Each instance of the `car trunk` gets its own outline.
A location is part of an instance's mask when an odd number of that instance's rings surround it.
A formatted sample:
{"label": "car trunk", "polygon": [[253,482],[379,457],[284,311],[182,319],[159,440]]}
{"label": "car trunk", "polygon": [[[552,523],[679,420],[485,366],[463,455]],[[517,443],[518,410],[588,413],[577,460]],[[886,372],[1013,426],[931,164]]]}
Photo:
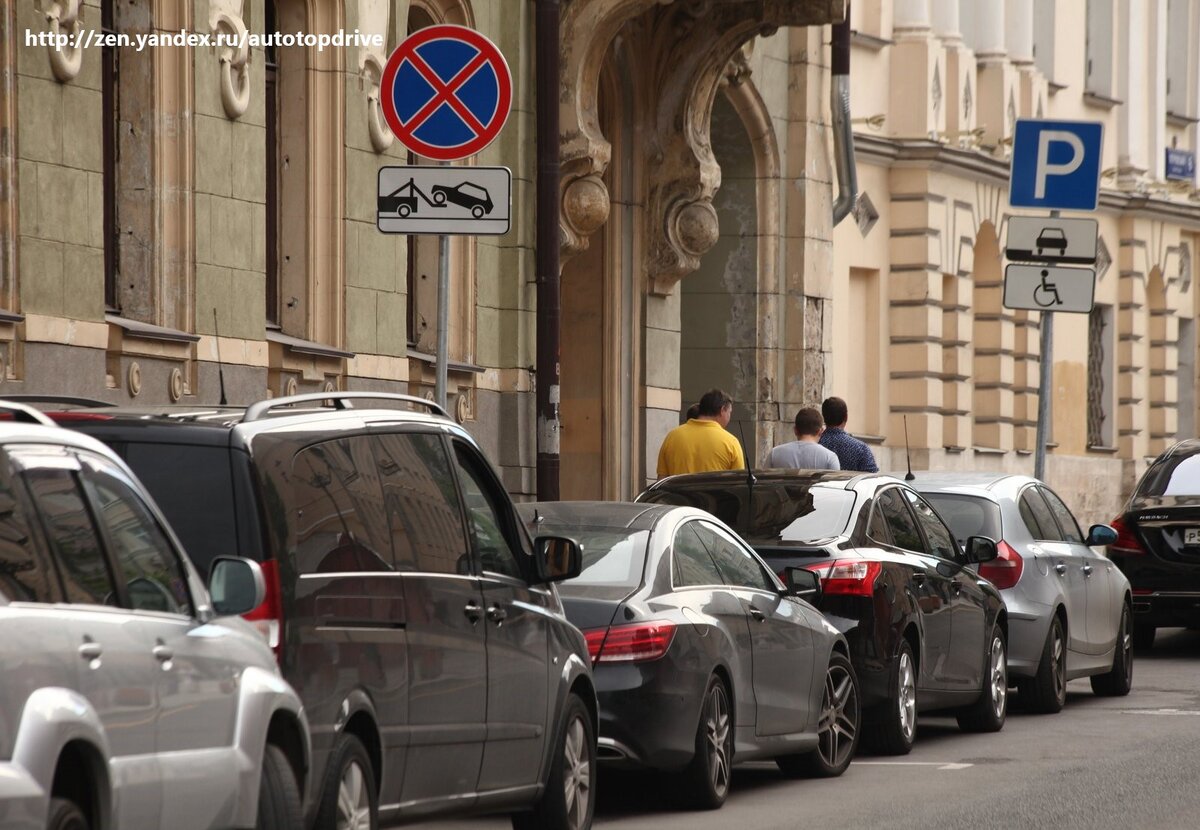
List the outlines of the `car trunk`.
{"label": "car trunk", "polygon": [[581,630],[604,628],[610,626],[618,609],[624,601],[637,590],[637,586],[602,586],[574,585],[568,582],[559,586],[560,597],[568,620]]}
{"label": "car trunk", "polygon": [[1165,496],[1139,499],[1126,516],[1129,527],[1150,553],[1167,562],[1200,566],[1200,497]]}

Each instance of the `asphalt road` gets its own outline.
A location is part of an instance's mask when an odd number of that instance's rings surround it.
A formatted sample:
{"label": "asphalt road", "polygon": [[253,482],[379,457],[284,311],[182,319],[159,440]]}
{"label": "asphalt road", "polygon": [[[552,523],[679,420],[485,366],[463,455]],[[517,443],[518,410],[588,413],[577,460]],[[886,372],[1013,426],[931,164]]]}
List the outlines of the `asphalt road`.
{"label": "asphalt road", "polygon": [[[706,828],[782,829],[799,827],[980,830],[984,828],[1200,828],[1200,631],[1160,630],[1153,653],[1135,655],[1133,692],[1126,698],[1094,698],[1087,679],[1070,683],[1067,707],[1058,715],[1022,714],[1016,695],[1004,730],[994,735],[961,734],[952,718],[922,716],[913,753],[901,759],[860,756],[839,780],[783,780],[772,764],[751,764],[736,769],[732,794],[721,811],[682,812],[669,804],[669,778],[602,775],[595,827],[628,830],[702,830]],[[511,826],[503,817],[433,823],[434,830],[498,830]]]}

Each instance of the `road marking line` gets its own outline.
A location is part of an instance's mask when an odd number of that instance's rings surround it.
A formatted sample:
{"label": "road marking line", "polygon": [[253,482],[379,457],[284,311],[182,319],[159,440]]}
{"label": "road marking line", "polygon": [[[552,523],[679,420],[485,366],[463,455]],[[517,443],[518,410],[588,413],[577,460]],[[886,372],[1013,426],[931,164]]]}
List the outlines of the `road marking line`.
{"label": "road marking line", "polygon": [[1177,715],[1188,716],[1200,716],[1200,710],[1184,710],[1169,708],[1161,709],[1122,710],[1122,714],[1149,715],[1164,715],[1173,716]]}
{"label": "road marking line", "polygon": [[856,765],[916,766],[931,766],[941,770],[961,770],[975,766],[971,763],[957,762],[932,762],[910,761],[856,761],[852,762]]}

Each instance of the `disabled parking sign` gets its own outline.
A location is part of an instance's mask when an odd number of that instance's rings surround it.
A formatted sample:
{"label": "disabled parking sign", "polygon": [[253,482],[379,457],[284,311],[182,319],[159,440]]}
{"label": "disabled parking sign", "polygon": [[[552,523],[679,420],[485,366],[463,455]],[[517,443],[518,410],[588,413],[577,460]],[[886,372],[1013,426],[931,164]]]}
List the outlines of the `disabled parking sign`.
{"label": "disabled parking sign", "polygon": [[1009,190],[1009,204],[1014,207],[1090,211],[1097,209],[1100,185],[1103,139],[1103,126],[1101,122],[1057,121],[1034,119],[1019,119],[1015,126]]}
{"label": "disabled parking sign", "polygon": [[438,161],[454,161],[474,155],[489,145],[499,134],[509,116],[512,100],[512,79],[506,60],[493,42],[475,30],[456,25],[444,24],[420,29],[404,40],[389,57],[381,79],[381,103],[385,119],[400,142],[413,153]]}

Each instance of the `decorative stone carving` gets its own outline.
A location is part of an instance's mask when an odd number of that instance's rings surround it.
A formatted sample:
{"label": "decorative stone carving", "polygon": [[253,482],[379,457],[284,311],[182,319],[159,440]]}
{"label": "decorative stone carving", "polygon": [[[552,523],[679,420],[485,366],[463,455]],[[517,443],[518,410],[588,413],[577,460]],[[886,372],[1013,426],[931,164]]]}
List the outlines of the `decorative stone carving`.
{"label": "decorative stone carving", "polygon": [[127,388],[130,395],[134,397],[138,396],[142,388],[142,374],[140,366],[138,362],[134,361],[129,364],[127,372]]}
{"label": "decorative stone carving", "polygon": [[610,209],[610,196],[606,186],[598,175],[590,174],[581,178],[575,179],[566,184],[563,195],[561,232],[564,234],[563,247],[581,250],[586,247],[586,239],[608,220]]}
{"label": "decorative stone carving", "polygon": [[972,82],[970,72],[965,78],[963,97],[963,124],[968,123],[971,116],[973,104]]}
{"label": "decorative stone carving", "polygon": [[176,367],[171,370],[168,383],[169,387],[168,392],[172,402],[178,402],[184,394],[185,386],[182,372],[180,368]]}
{"label": "decorative stone carving", "polygon": [[[214,36],[223,34],[225,41],[218,49],[218,60],[220,67],[220,89],[222,104],[227,116],[232,119],[240,118],[248,109],[251,91],[250,76],[250,48],[246,39],[247,29],[243,17],[243,0],[210,0],[209,29]],[[239,45],[226,45],[233,42]]]}
{"label": "decorative stone carving", "polygon": [[855,202],[852,213],[861,235],[866,238],[877,222],[880,215],[869,196],[866,192],[861,192]]}
{"label": "decorative stone carving", "polygon": [[1097,257],[1095,265],[1097,282],[1102,280],[1112,264],[1111,254],[1102,236],[1098,241],[1097,252]]}
{"label": "decorative stone carving", "polygon": [[[381,102],[380,84],[387,57],[383,47],[361,46],[358,65],[361,89],[366,92],[367,126],[371,144],[376,153],[382,153],[392,146],[394,137],[384,118]],[[377,36],[386,44],[391,4],[386,0],[360,0],[358,29],[365,35]]]}
{"label": "decorative stone carving", "polygon": [[83,47],[76,39],[81,29],[81,0],[52,0],[42,6],[50,33],[56,37],[65,34],[71,38],[70,45],[61,47],[53,44],[47,46],[50,65],[55,78],[60,82],[67,83],[77,77],[82,67]]}
{"label": "decorative stone carving", "polygon": [[1192,264],[1189,243],[1183,242],[1180,246],[1180,254],[1179,277],[1181,290],[1186,291],[1190,289],[1192,278]]}

